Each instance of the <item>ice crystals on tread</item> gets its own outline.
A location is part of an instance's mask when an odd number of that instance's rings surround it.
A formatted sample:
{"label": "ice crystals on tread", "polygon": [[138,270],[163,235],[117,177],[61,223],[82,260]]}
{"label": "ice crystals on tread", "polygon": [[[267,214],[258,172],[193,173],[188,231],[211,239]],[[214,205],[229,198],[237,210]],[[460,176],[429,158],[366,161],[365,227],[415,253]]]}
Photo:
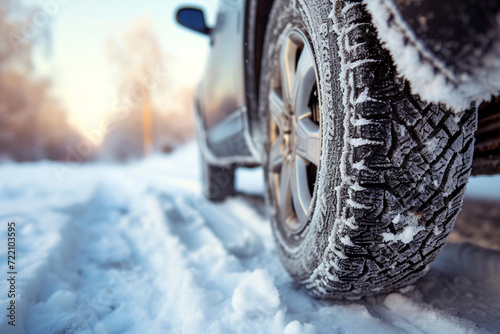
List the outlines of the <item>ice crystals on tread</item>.
{"label": "ice crystals on tread", "polygon": [[421,215],[417,214],[410,213],[405,216],[397,215],[393,220],[393,224],[395,225],[402,221],[405,226],[403,229],[396,233],[385,232],[381,234],[384,242],[395,242],[400,241],[405,244],[412,242],[415,236],[421,231],[425,230],[425,226],[419,226],[419,221],[422,217]]}
{"label": "ice crystals on tread", "polygon": [[351,138],[350,140],[350,144],[355,147],[358,147],[366,145],[383,145],[383,142],[379,141],[376,141],[363,138]]}
{"label": "ice crystals on tread", "polygon": [[338,239],[342,242],[341,243],[347,246],[354,246],[354,245],[351,240],[349,236],[347,235],[345,235],[342,237]]}

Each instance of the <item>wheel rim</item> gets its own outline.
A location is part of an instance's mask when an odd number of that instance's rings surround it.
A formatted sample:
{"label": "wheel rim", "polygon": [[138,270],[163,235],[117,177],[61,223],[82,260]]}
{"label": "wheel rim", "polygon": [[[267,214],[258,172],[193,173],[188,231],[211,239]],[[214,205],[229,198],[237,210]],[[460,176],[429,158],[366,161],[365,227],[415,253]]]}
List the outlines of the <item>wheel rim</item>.
{"label": "wheel rim", "polygon": [[274,72],[269,96],[270,124],[270,139],[269,168],[272,196],[278,212],[278,218],[289,233],[298,233],[305,227],[311,214],[314,190],[320,163],[321,143],[321,124],[319,112],[319,93],[317,87],[317,72],[312,49],[305,34],[296,29],[292,29],[284,37],[279,55],[278,65]]}

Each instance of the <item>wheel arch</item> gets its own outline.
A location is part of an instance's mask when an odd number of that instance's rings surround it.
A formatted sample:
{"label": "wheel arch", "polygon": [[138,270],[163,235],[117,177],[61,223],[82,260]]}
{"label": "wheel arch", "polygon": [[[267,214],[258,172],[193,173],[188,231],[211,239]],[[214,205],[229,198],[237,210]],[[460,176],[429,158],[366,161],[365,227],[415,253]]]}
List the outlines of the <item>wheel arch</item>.
{"label": "wheel arch", "polygon": [[250,131],[253,136],[260,128],[260,120],[258,116],[258,106],[259,86],[261,67],[261,62],[264,42],[267,25],[274,0],[247,0],[245,6],[245,32],[244,44],[245,66],[244,70],[246,91],[245,91]]}

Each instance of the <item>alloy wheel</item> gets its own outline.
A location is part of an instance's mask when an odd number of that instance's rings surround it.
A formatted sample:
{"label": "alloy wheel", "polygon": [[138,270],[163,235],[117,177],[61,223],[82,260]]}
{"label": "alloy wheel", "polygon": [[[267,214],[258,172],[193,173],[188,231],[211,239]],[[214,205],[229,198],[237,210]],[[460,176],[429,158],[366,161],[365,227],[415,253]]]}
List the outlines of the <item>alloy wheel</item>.
{"label": "alloy wheel", "polygon": [[289,233],[299,233],[306,225],[311,214],[314,190],[320,163],[321,147],[321,118],[319,114],[319,107],[320,99],[317,85],[318,77],[312,48],[305,34],[297,29],[291,29],[284,37],[278,57],[278,63],[274,72],[269,96],[270,122],[270,138],[269,169],[272,192],[279,214],[280,220]]}

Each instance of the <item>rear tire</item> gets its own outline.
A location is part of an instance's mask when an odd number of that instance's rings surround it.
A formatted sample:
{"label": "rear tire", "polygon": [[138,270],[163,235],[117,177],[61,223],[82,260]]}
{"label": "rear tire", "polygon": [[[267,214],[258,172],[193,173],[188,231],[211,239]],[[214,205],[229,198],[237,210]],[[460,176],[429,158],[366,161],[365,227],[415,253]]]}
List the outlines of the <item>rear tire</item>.
{"label": "rear tire", "polygon": [[209,164],[203,156],[201,152],[200,157],[202,179],[203,193],[206,198],[212,201],[221,201],[234,194],[235,167],[231,165],[222,167]]}
{"label": "rear tire", "polygon": [[[460,209],[471,168],[476,117],[476,108],[455,115],[441,105],[427,104],[411,93],[409,84],[399,76],[387,51],[382,48],[364,5],[356,1],[337,1],[334,8],[329,0],[296,1],[275,0],[268,24],[264,46],[259,102],[265,137],[267,199],[272,210],[271,221],[279,255],[287,271],[313,295],[325,298],[335,298],[370,295],[402,288],[412,283],[425,273],[445,243]],[[283,86],[281,70],[299,63],[303,48],[297,48],[296,58],[282,49],[294,29],[305,37],[312,49],[317,76],[321,152],[315,178],[309,188],[311,197],[306,214],[298,213],[297,204],[302,202],[293,198],[291,204],[283,205],[288,197],[282,196],[281,177],[283,169],[272,148],[281,147],[284,162],[290,154],[294,160],[301,153],[299,148],[285,145],[299,145],[298,125],[293,126],[294,104],[283,99],[284,111],[290,115],[279,127],[270,112],[277,104],[275,91]],[[282,66],[279,61],[284,53],[290,64]]]}

